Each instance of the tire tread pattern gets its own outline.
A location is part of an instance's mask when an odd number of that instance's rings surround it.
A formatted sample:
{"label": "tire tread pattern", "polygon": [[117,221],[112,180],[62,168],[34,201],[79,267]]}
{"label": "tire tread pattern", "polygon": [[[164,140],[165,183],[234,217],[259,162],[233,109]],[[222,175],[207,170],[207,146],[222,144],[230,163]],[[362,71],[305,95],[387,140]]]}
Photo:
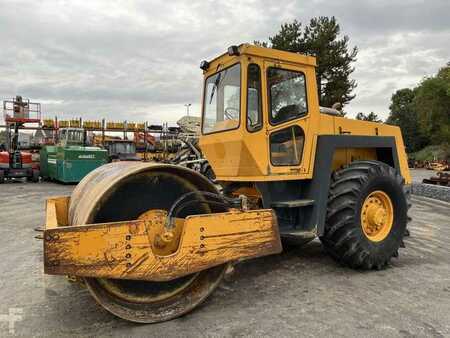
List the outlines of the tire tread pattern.
{"label": "tire tread pattern", "polygon": [[[335,259],[342,264],[353,268],[370,270],[375,269],[380,270],[388,264],[391,258],[398,256],[398,248],[404,246],[403,240],[399,241],[398,245],[388,252],[374,257],[362,242],[361,230],[354,224],[359,224],[360,220],[355,218],[356,212],[355,211],[360,201],[360,192],[373,176],[389,176],[394,179],[396,183],[402,186],[407,199],[407,210],[411,206],[408,196],[408,192],[404,187],[404,180],[398,171],[384,163],[377,161],[368,160],[366,161],[356,161],[333,173],[330,185],[325,230],[324,235],[320,238],[327,252]],[[407,217],[408,222],[411,219]]]}

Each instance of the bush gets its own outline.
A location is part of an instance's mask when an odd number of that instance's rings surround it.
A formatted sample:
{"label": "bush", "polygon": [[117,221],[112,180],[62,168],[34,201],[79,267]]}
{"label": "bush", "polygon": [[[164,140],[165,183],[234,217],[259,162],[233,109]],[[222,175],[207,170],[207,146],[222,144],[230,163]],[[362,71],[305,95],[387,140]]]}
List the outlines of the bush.
{"label": "bush", "polygon": [[409,158],[412,159],[422,161],[445,160],[450,161],[450,145],[446,143],[441,145],[434,145],[428,146],[414,153],[409,154]]}

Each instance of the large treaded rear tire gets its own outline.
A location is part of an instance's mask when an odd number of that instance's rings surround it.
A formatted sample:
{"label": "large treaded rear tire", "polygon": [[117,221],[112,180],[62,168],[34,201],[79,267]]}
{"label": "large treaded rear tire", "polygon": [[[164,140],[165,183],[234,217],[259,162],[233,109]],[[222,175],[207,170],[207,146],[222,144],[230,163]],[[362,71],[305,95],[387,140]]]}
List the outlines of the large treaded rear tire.
{"label": "large treaded rear tire", "polygon": [[[404,181],[401,175],[393,168],[384,163],[376,161],[355,161],[344,168],[333,173],[330,187],[325,228],[324,233],[320,238],[324,246],[334,259],[343,264],[358,269],[380,269],[386,266],[392,257],[398,257],[398,250],[403,244],[403,239],[408,219],[407,213],[408,209],[407,199],[404,190]],[[372,241],[365,233],[361,224],[361,209],[366,198],[374,191],[382,191],[388,195],[393,204],[393,221],[391,229],[385,238],[380,241]]]}

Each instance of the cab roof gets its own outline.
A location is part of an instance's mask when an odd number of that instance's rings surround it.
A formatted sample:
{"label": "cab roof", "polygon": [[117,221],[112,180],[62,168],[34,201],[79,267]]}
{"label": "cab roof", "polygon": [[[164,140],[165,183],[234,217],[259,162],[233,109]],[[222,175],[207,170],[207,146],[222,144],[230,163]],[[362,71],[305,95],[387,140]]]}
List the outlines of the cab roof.
{"label": "cab roof", "polygon": [[305,65],[316,67],[316,57],[269,48],[262,47],[246,43],[238,46],[233,46],[229,47],[228,52],[217,57],[208,62],[209,66],[206,70],[204,68],[204,73],[208,73],[211,69],[215,69],[219,64],[226,63],[237,56],[252,56],[266,59],[274,61],[286,62]]}

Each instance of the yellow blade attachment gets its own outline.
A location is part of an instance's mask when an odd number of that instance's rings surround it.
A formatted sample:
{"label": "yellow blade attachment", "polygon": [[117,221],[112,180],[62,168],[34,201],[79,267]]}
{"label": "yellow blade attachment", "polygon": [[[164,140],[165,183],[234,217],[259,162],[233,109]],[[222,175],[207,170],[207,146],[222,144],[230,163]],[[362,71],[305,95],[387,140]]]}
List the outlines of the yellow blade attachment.
{"label": "yellow blade attachment", "polygon": [[[55,220],[51,220],[44,232],[44,260],[45,274],[70,275],[86,277],[128,279],[154,281],[167,281],[232,261],[279,253],[282,249],[275,216],[271,209],[244,211],[232,209],[228,212],[187,216],[187,219],[176,219],[174,229],[165,229],[167,214],[164,210],[153,210],[137,220],[120,222],[69,226],[54,226]],[[58,215],[55,208],[48,205],[46,211]],[[55,205],[55,198],[47,202]],[[48,214],[47,223],[52,216]],[[60,215],[59,219],[65,219]]]}

